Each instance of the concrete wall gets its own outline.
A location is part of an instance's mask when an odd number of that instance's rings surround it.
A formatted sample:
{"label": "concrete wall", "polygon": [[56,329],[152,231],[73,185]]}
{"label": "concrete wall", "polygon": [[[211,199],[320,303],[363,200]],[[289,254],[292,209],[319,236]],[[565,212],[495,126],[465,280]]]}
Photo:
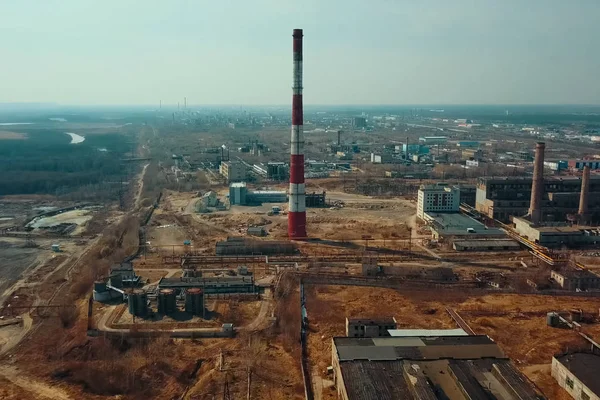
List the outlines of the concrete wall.
{"label": "concrete wall", "polygon": [[335,343],[332,337],[332,359],[333,375],[334,384],[336,388],[338,396],[338,399],[345,400],[349,400],[345,387],[344,381],[342,375],[339,361],[337,357],[337,353]]}
{"label": "concrete wall", "polygon": [[[600,398],[583,385],[581,381],[576,377],[553,356],[551,375],[558,383],[565,390],[575,399],[580,400],[584,400],[583,394],[588,395],[590,400],[600,400]],[[567,385],[567,377],[572,383],[571,385]]]}

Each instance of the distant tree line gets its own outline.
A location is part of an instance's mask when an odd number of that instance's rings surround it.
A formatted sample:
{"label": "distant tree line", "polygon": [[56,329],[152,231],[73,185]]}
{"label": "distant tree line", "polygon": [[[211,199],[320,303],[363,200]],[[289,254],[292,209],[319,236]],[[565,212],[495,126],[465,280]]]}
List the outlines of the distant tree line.
{"label": "distant tree line", "polygon": [[83,187],[124,180],[127,169],[120,161],[130,148],[124,136],[118,134],[96,135],[88,135],[83,143],[70,144],[70,137],[61,132],[43,131],[30,131],[27,140],[0,140],[0,195],[19,194],[65,194]]}

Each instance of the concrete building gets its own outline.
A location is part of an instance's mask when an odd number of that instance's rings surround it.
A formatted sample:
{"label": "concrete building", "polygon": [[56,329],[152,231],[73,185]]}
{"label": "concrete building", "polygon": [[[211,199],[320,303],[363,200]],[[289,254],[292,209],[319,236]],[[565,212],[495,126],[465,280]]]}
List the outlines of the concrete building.
{"label": "concrete building", "polygon": [[430,227],[432,234],[432,238],[438,240],[443,239],[469,237],[469,239],[482,238],[506,238],[505,232],[497,228],[489,227],[470,217],[459,213],[425,213],[424,218]]}
{"label": "concrete building", "polygon": [[246,167],[243,163],[234,161],[226,161],[221,163],[219,169],[220,174],[225,177],[228,183],[244,181],[247,177],[247,171]]}
{"label": "concrete building", "polygon": [[390,336],[388,330],[397,329],[397,322],[395,318],[391,317],[388,318],[378,319],[346,318],[346,337],[381,337]]}
{"label": "concrete building", "polygon": [[460,190],[457,186],[453,187],[441,184],[435,185],[422,185],[418,191],[417,216],[422,219],[425,219],[425,213],[431,212],[440,213],[450,213],[459,211],[460,203]]}
{"label": "concrete building", "polygon": [[[525,216],[529,211],[532,183],[532,177],[484,177],[478,179],[476,198],[476,210],[490,218],[497,219],[503,222],[509,222],[511,216]],[[542,221],[564,221],[567,214],[577,214],[579,207],[582,178],[576,176],[554,177],[545,176],[543,183],[544,188],[541,202],[542,216]],[[590,176],[589,201],[588,205],[591,221],[600,221],[600,176]]]}
{"label": "concrete building", "polygon": [[543,399],[514,366],[497,345],[488,336],[482,335],[465,336],[462,333],[456,336],[439,335],[436,331],[429,337],[425,331],[423,336],[401,336],[370,338],[336,337],[332,338],[332,365],[335,385],[339,399],[346,400],[447,399],[465,400],[470,399],[535,400]]}
{"label": "concrete building", "polygon": [[249,191],[245,182],[239,182],[230,184],[229,197],[230,205],[259,205],[265,203],[285,203],[287,200],[287,194],[283,191],[275,191],[265,190]]}
{"label": "concrete building", "polygon": [[570,225],[566,223],[547,223],[541,226],[537,226],[529,220],[523,217],[513,217],[513,227],[517,233],[531,241],[546,247],[576,246],[592,245],[600,243],[600,229],[597,227],[587,227],[574,225]]}
{"label": "concrete building", "polygon": [[379,154],[373,153],[371,153],[371,162],[375,164],[381,164],[392,163],[393,159],[392,154],[386,153]]}
{"label": "concrete building", "polygon": [[600,355],[593,353],[578,352],[576,353],[566,354],[553,357],[552,364],[551,375],[558,383],[563,388],[576,400],[600,400],[600,379],[598,379],[598,371],[600,371]]}
{"label": "concrete building", "polygon": [[476,201],[476,185],[464,184],[454,185],[459,190],[460,196],[460,204],[466,204],[472,207],[475,207]]}
{"label": "concrete building", "polygon": [[573,291],[578,290],[584,291],[589,290],[600,289],[600,277],[592,272],[584,269],[567,268],[560,271],[551,271],[551,279],[564,289]]}
{"label": "concrete building", "polygon": [[353,127],[358,129],[362,129],[367,127],[367,121],[365,117],[354,117],[352,121],[352,125]]}
{"label": "concrete building", "polygon": [[453,249],[459,251],[519,251],[520,247],[519,243],[510,239],[478,239],[476,240],[457,240],[453,241]]}

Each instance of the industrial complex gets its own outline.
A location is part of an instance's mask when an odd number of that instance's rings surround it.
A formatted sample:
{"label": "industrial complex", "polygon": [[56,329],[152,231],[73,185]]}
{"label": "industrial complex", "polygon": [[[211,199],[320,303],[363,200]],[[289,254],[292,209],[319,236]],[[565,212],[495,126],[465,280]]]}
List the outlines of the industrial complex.
{"label": "industrial complex", "polygon": [[[303,104],[303,29],[292,30],[291,54],[292,94],[290,107],[191,107],[186,97],[177,107],[158,102],[156,109],[118,113],[102,110],[83,116],[31,116],[37,125],[2,125],[0,136],[28,140],[48,128],[67,132],[85,129],[89,146],[75,161],[68,158],[82,146],[63,152],[68,165],[59,169],[60,157],[33,165],[20,175],[37,178],[18,193],[0,197],[0,260],[5,261],[0,296],[0,398],[120,398],[349,400],[422,399],[600,399],[594,372],[600,369],[600,136],[593,113],[560,111],[536,114],[536,110],[377,106],[333,107]],[[88,181],[96,165],[103,165],[103,179]],[[73,182],[58,177],[88,166]],[[19,164],[19,150],[11,150],[11,165]],[[36,173],[44,168],[56,168],[39,179]]]}

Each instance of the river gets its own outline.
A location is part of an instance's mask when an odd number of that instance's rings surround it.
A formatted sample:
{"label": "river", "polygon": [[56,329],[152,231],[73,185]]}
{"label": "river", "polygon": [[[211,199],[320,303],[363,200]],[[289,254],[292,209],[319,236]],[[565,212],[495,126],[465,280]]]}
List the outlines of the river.
{"label": "river", "polygon": [[79,135],[74,133],[66,132],[64,133],[70,136],[71,136],[72,140],[71,139],[71,144],[77,144],[83,142],[85,139],[85,137]]}

